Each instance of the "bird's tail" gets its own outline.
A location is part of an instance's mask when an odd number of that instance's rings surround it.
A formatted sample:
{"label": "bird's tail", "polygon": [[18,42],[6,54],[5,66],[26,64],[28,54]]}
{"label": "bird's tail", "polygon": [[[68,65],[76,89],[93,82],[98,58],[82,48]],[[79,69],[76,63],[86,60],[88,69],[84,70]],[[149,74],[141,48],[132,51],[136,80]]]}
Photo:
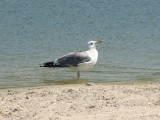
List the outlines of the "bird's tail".
{"label": "bird's tail", "polygon": [[52,61],[53,62],[47,62],[40,64],[40,67],[60,67],[57,65]]}

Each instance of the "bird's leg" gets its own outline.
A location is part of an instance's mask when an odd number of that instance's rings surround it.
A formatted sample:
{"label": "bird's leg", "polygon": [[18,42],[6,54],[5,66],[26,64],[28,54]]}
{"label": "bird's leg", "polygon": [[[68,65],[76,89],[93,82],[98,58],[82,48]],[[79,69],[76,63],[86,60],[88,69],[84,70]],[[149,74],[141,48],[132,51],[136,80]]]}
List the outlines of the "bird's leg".
{"label": "bird's leg", "polygon": [[78,69],[77,73],[77,77],[79,80],[80,76],[80,71]]}

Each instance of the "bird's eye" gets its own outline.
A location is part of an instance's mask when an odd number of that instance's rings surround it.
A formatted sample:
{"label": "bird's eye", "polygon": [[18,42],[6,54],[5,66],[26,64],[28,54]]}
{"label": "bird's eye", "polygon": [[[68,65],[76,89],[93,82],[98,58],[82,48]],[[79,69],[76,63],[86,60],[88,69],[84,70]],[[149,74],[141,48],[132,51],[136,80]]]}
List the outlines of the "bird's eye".
{"label": "bird's eye", "polygon": [[93,45],[93,43],[90,44]]}

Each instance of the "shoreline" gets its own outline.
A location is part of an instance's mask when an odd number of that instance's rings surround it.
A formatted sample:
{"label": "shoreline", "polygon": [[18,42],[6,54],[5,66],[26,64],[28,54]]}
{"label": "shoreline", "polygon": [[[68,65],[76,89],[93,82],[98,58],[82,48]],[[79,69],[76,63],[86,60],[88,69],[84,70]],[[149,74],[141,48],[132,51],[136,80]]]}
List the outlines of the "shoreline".
{"label": "shoreline", "polygon": [[123,84],[103,84],[99,83],[75,84],[58,85],[48,86],[30,87],[20,88],[0,89],[0,119],[7,120],[15,120],[19,119],[28,120],[28,119],[33,120],[94,120],[107,120],[105,119],[112,120],[110,119],[119,120],[143,120],[141,119],[150,120],[160,120],[160,83],[145,83],[139,84],[135,83]]}
{"label": "shoreline", "polygon": [[0,92],[1,90],[14,89],[19,89],[23,88],[21,89],[30,88],[41,88],[53,86],[59,86],[72,85],[70,86],[75,85],[85,85],[89,83],[89,84],[96,85],[138,85],[153,84],[160,84],[160,81],[135,81],[137,82],[133,81],[117,81],[101,82],[89,82],[89,81],[87,82],[82,80],[78,80],[78,82],[75,82],[75,80],[71,80],[70,82],[70,79],[68,83],[67,80],[58,81],[57,84],[44,85],[30,86],[19,86],[21,87],[17,86],[5,88],[0,88]]}

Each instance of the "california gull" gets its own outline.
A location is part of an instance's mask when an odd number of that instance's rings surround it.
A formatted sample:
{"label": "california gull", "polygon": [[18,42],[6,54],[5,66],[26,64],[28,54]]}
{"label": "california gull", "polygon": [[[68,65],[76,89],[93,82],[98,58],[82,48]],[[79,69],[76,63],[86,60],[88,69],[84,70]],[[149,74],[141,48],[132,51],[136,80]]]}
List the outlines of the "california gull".
{"label": "california gull", "polygon": [[54,61],[50,62],[46,62],[40,65],[42,67],[63,67],[74,68],[77,72],[77,77],[80,78],[80,71],[87,69],[88,69],[96,64],[98,57],[98,51],[96,50],[96,46],[97,44],[103,42],[99,40],[96,41],[90,41],[88,42],[89,50],[85,51],[81,51],[75,52],[70,53],[59,58]]}

